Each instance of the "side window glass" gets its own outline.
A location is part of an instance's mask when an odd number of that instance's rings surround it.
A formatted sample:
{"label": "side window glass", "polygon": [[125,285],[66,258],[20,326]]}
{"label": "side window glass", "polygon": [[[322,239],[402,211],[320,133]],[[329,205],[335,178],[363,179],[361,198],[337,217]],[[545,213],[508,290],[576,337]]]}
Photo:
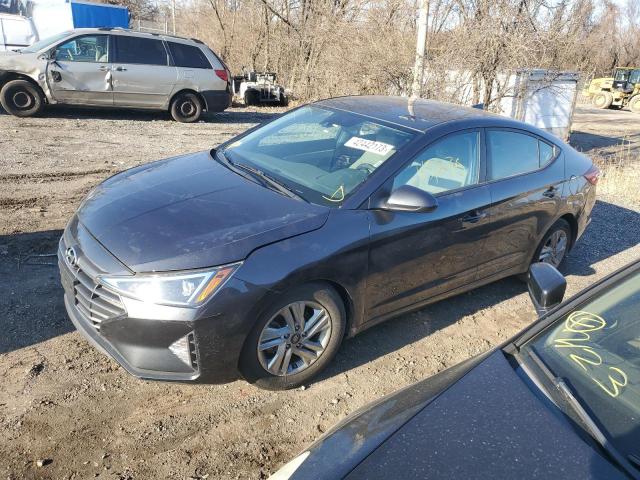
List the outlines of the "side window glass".
{"label": "side window glass", "polygon": [[175,42],[167,42],[167,43],[176,67],[190,68],[211,69],[210,63],[200,48]]}
{"label": "side window glass", "polygon": [[168,58],[166,50],[162,41],[131,36],[115,35],[116,45],[116,62],[126,64],[138,64],[164,66],[168,65]]}
{"label": "side window glass", "polygon": [[490,180],[496,180],[531,171],[538,170],[540,163],[538,149],[538,141],[535,137],[510,131],[494,130],[487,130],[487,139],[488,175]]}
{"label": "side window glass", "polygon": [[556,149],[555,147],[544,142],[540,140],[539,143],[539,166],[542,167],[548,164],[556,155]]}
{"label": "side window glass", "polygon": [[77,37],[61,45],[56,48],[56,61],[77,62],[106,63],[109,61],[109,43],[107,35],[98,35],[94,36],[87,36]]}
{"label": "side window glass", "polygon": [[468,133],[453,134],[428,147],[395,177],[393,185],[394,190],[404,185],[414,186],[432,194],[439,193],[460,188],[478,183],[479,177],[479,132],[466,132]]}

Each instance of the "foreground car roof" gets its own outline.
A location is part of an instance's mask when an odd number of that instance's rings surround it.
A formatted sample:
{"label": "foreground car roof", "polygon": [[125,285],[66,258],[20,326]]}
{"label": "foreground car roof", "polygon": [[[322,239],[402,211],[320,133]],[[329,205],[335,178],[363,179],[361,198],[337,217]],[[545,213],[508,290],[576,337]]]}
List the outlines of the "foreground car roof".
{"label": "foreground car roof", "polygon": [[484,118],[491,118],[506,119],[491,113],[478,109],[423,99],[411,99],[406,97],[382,96],[348,96],[326,99],[315,103],[319,105],[349,111],[423,132],[436,125],[451,121]]}

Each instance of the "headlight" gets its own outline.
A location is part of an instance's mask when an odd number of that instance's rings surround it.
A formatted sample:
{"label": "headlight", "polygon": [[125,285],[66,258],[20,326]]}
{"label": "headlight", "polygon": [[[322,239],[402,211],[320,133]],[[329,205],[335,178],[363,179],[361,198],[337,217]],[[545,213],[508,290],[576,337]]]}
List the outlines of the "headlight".
{"label": "headlight", "polygon": [[181,306],[195,306],[202,303],[212,296],[219,290],[241,264],[234,264],[205,271],[191,272],[180,274],[148,274],[125,277],[111,276],[98,277],[100,282],[125,296],[131,297],[146,302],[160,304],[165,304]]}

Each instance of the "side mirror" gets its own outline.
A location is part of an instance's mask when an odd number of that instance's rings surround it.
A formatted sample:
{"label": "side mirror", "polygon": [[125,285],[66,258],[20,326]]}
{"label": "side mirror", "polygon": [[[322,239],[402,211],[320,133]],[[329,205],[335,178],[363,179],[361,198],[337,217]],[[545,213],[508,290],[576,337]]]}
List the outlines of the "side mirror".
{"label": "side mirror", "polygon": [[438,205],[437,199],[429,193],[415,187],[407,185],[404,185],[393,191],[390,195],[379,207],[385,210],[417,212],[429,212],[435,210]]}
{"label": "side mirror", "polygon": [[542,315],[558,305],[562,302],[566,289],[566,279],[556,268],[549,264],[545,263],[535,263],[530,266],[528,278],[528,288],[530,297],[538,315]]}

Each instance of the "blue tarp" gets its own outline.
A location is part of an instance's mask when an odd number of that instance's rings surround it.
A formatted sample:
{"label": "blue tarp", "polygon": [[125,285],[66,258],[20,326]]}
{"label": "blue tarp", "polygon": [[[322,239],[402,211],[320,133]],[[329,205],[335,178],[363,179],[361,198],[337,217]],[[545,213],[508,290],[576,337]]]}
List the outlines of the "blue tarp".
{"label": "blue tarp", "polygon": [[71,1],[71,6],[74,28],[120,27],[125,28],[129,28],[129,13],[127,7]]}

